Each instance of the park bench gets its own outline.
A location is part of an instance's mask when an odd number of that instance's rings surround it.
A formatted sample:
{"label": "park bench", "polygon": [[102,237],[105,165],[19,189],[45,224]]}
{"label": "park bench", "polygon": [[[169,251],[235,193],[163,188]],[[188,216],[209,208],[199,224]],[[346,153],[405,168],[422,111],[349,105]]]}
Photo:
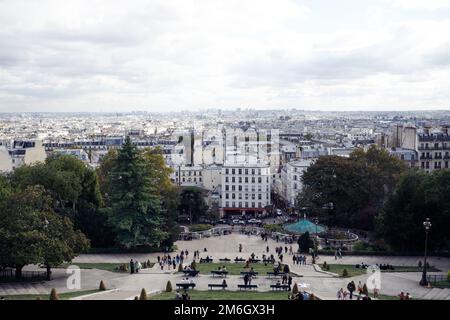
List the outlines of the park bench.
{"label": "park bench", "polygon": [[200,258],[200,263],[212,263],[213,261],[213,259],[208,257],[209,258]]}
{"label": "park bench", "polygon": [[186,290],[187,289],[191,288],[195,288],[196,284],[194,283],[177,283],[176,285],[178,288]]}
{"label": "park bench", "polygon": [[281,284],[279,285],[270,285],[270,288],[273,290],[280,290],[289,291],[291,289],[289,285],[285,284]]}
{"label": "park bench", "polygon": [[244,290],[251,289],[255,289],[255,290],[259,287],[256,285],[251,285],[239,284],[238,286],[239,290],[246,289]]}
{"label": "park bench", "polygon": [[219,260],[219,261],[224,262],[229,262],[232,260],[228,258],[222,258],[220,259]]}
{"label": "park bench", "polygon": [[246,260],[242,258],[235,258],[234,260],[236,263],[241,262],[245,262]]}
{"label": "park bench", "polygon": [[190,276],[194,277],[198,275],[199,273],[199,271],[197,270],[183,270],[183,272],[186,276]]}
{"label": "park bench", "polygon": [[224,290],[229,286],[226,284],[208,284],[208,287],[212,290],[214,288],[222,288]]}
{"label": "park bench", "polygon": [[262,260],[258,259],[249,259],[249,262],[252,263],[258,263]]}
{"label": "park bench", "polygon": [[250,271],[243,271],[245,272],[241,272],[239,273],[243,276],[247,275],[256,276],[258,275],[258,272]]}
{"label": "park bench", "polygon": [[273,264],[275,261],[271,259],[263,259],[262,262],[264,263],[268,263]]}
{"label": "park bench", "polygon": [[228,271],[222,271],[216,270],[212,270],[211,273],[213,276],[218,275],[226,277],[228,273]]}

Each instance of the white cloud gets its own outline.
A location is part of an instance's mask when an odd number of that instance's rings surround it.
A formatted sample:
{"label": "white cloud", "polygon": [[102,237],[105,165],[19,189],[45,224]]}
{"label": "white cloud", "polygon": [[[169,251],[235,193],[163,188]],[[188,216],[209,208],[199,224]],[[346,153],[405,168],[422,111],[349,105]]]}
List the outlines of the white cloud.
{"label": "white cloud", "polygon": [[[352,107],[388,105],[437,107],[448,106],[450,93],[443,89],[450,86],[450,20],[436,19],[404,19],[396,24],[383,19],[383,13],[394,9],[389,5],[366,11],[368,20],[374,19],[383,27],[369,28],[364,26],[341,28],[313,18],[321,15],[321,10],[333,10],[332,6],[325,8],[309,8],[295,0],[215,0],[55,1],[2,0],[0,6],[0,111],[21,110],[124,110],[136,108],[158,111],[189,108],[242,106],[285,107],[325,106]],[[435,1],[434,5],[443,5],[443,1]]]}

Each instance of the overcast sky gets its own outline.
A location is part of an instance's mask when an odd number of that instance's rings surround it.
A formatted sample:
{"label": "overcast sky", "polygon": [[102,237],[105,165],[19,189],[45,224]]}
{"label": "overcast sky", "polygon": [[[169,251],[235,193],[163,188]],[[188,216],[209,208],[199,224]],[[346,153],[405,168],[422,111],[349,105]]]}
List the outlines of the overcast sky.
{"label": "overcast sky", "polygon": [[450,0],[238,0],[132,0],[46,1],[0,0],[0,111],[129,111],[133,110],[170,111],[215,107],[220,108],[250,107],[259,108],[296,108],[329,110],[450,109]]}

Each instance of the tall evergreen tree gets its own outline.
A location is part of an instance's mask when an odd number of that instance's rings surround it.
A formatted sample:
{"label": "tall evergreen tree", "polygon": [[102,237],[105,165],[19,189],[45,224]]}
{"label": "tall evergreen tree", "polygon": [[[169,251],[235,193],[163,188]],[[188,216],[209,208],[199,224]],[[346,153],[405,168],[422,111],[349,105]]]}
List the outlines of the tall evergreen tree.
{"label": "tall evergreen tree", "polygon": [[109,220],[117,235],[116,240],[119,244],[125,247],[150,246],[159,246],[161,242],[167,235],[161,228],[162,221],[160,200],[155,191],[157,186],[153,185],[143,157],[137,148],[131,141],[130,137],[127,137],[121,149],[119,150],[116,161],[109,176],[111,212]]}

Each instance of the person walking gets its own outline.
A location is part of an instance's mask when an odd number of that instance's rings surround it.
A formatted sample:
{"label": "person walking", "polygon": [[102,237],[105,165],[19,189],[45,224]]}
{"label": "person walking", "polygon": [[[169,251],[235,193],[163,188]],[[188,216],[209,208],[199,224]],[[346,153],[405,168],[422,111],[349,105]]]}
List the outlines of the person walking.
{"label": "person walking", "polygon": [[135,269],[135,265],[133,259],[131,259],[129,263],[130,269],[130,274],[134,274]]}
{"label": "person walking", "polygon": [[352,301],[353,295],[354,290],[355,292],[356,287],[354,281],[350,281],[352,282],[349,282],[347,286],[347,290],[349,291],[349,297]]}

